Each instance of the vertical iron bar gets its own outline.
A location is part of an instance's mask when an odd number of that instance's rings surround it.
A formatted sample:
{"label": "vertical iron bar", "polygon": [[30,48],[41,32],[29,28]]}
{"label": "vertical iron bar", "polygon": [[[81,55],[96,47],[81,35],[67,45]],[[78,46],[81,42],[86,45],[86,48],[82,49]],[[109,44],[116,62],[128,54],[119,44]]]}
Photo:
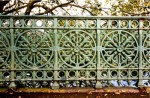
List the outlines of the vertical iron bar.
{"label": "vertical iron bar", "polygon": [[10,41],[11,45],[10,47],[11,53],[11,63],[10,68],[11,72],[10,79],[11,82],[9,86],[10,88],[15,87],[16,87],[14,80],[14,76],[15,78],[14,73],[14,50],[15,52],[14,48],[15,50],[14,43],[14,37],[13,24],[13,18],[10,18],[10,26],[11,30],[10,28],[11,40],[10,38],[11,43]]}
{"label": "vertical iron bar", "polygon": [[[60,88],[59,87],[59,85],[57,79],[58,81],[58,52],[57,54],[58,48],[57,35],[57,30],[58,29],[54,29],[54,49],[53,47],[54,55],[54,83],[52,87],[54,89]],[[54,27],[56,28],[57,26],[57,18],[54,18]]]}
{"label": "vertical iron bar", "polygon": [[142,87],[143,86],[142,79],[141,81],[143,73],[142,72],[142,53],[144,49],[143,50],[142,39],[143,36],[142,35],[143,21],[144,20],[139,20],[139,76],[138,83],[138,87]]}
{"label": "vertical iron bar", "polygon": [[96,88],[102,88],[102,85],[100,79],[101,79],[100,74],[100,69],[99,71],[100,65],[100,53],[101,49],[100,40],[100,28],[99,30],[100,26],[100,19],[97,19],[97,34],[96,39],[97,43],[96,41],[97,45],[96,48],[97,54],[97,58],[96,56],[97,60],[97,66],[96,64],[97,75],[96,80],[97,78],[96,82],[97,80],[96,84]]}
{"label": "vertical iron bar", "polygon": [[[0,71],[0,80],[3,80],[2,75],[2,71]],[[2,20],[0,18],[0,28],[2,25]],[[1,12],[0,14],[1,16]]]}

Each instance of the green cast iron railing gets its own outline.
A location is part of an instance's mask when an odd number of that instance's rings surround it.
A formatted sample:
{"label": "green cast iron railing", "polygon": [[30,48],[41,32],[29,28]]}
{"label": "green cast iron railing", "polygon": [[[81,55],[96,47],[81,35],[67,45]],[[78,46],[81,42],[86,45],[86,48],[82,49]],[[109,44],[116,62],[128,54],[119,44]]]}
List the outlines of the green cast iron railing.
{"label": "green cast iron railing", "polygon": [[1,15],[0,18],[0,86],[19,87],[21,86],[26,87],[50,87],[54,88],[63,87],[71,87],[82,86],[80,87],[92,86],[97,88],[105,86],[149,86],[150,72],[150,17],[70,17],[48,16],[5,16]]}

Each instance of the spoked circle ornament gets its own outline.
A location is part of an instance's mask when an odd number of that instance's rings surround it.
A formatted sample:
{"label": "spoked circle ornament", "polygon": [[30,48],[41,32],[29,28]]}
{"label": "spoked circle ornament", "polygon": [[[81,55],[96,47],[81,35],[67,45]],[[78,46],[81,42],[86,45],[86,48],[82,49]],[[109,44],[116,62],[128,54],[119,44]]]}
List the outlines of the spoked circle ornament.
{"label": "spoked circle ornament", "polygon": [[52,42],[50,36],[46,33],[41,30],[29,30],[24,32],[19,35],[16,41],[16,44],[15,44],[17,48],[16,51],[16,56],[19,62],[23,65],[29,68],[36,68],[46,66],[44,65],[48,63],[47,62],[52,58]]}
{"label": "spoked circle ornament", "polygon": [[125,67],[129,65],[137,58],[138,54],[138,44],[135,37],[132,34],[132,33],[126,31],[118,30],[119,31],[115,30],[117,31],[113,31],[103,36],[105,37],[102,40],[102,49],[101,53],[104,60],[108,64],[113,67]]}
{"label": "spoked circle ornament", "polygon": [[62,36],[60,39],[59,43],[60,49],[59,53],[60,57],[60,58],[67,66],[71,67],[75,67],[79,68],[80,67],[84,67],[88,65],[94,58],[96,54],[96,51],[94,49],[96,46],[96,44],[93,37],[88,32],[81,30],[72,30],[68,32],[63,35]]}
{"label": "spoked circle ornament", "polygon": [[144,47],[145,48],[143,54],[144,52],[144,57],[150,64],[150,33],[145,39],[143,43]]}
{"label": "spoked circle ornament", "polygon": [[5,62],[9,59],[10,51],[8,48],[9,48],[9,42],[6,36],[0,31],[0,68],[3,64],[4,65]]}

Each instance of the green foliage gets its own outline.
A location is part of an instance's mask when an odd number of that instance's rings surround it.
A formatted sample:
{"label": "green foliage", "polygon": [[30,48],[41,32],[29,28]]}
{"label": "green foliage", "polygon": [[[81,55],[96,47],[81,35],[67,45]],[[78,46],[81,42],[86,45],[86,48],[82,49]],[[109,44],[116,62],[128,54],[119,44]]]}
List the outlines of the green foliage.
{"label": "green foliage", "polygon": [[129,16],[129,15],[133,16],[137,16],[140,15],[145,16],[149,14],[150,12],[150,1],[142,0],[127,0],[126,2],[122,0],[123,1],[118,0],[118,4],[114,6],[113,5],[112,3],[113,10],[111,12],[115,15]]}
{"label": "green foliage", "polygon": [[0,9],[0,13],[5,14],[10,14],[17,15],[21,14],[32,15],[79,15],[79,16],[83,15],[102,16],[137,16],[141,15],[144,16],[148,16],[150,13],[150,0],[40,0],[36,1],[32,0],[27,0],[29,1],[24,0],[20,1],[16,0],[11,0],[11,3],[10,1],[4,2],[5,1],[0,1],[1,6]]}

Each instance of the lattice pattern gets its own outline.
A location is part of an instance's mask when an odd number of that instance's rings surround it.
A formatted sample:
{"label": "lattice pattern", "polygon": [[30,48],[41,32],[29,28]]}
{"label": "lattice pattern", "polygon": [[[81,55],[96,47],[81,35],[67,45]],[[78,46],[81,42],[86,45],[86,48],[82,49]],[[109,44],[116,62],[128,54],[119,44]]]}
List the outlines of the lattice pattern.
{"label": "lattice pattern", "polygon": [[74,87],[79,86],[83,87],[90,86],[94,87],[109,86],[143,86],[150,85],[148,80],[150,76],[150,17],[144,17],[143,18],[137,17],[72,17],[62,17],[34,16],[0,16],[0,78],[1,86],[9,86],[40,87]]}

